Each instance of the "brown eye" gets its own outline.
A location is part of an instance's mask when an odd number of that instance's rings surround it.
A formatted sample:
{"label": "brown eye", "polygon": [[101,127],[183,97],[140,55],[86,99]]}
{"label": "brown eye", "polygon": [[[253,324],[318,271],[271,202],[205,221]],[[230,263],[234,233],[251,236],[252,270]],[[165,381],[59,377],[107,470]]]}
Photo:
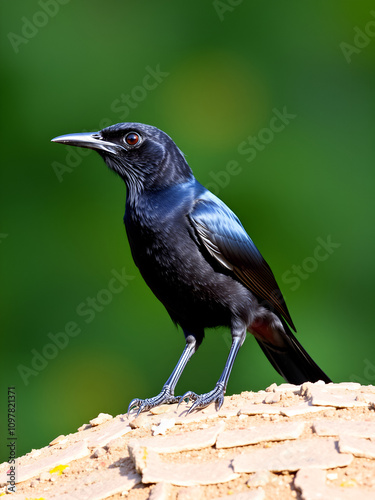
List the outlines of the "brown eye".
{"label": "brown eye", "polygon": [[125,142],[129,145],[133,146],[137,144],[139,142],[140,138],[140,137],[137,133],[133,132],[129,132],[125,137]]}

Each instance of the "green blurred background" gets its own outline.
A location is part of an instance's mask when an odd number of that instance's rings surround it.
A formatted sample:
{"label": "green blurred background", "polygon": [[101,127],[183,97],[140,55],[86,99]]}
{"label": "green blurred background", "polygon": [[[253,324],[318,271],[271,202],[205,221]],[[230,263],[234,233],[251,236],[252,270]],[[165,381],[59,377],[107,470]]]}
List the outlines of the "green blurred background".
{"label": "green blurred background", "polygon": [[[124,413],[131,398],[156,395],[170,373],[184,347],[183,333],[176,330],[164,309],[147,288],[132,261],[122,221],[126,188],[95,153],[50,143],[54,135],[98,129],[120,121],[137,121],[155,125],[168,133],[181,148],[199,181],[211,187],[238,215],[274,271],[285,296],[303,346],[335,381],[355,380],[367,384],[375,382],[373,318],[375,233],[374,226],[374,140],[375,14],[372,2],[233,2],[135,2],[108,0],[104,2],[23,1],[2,3],[1,24],[1,137],[2,141],[0,253],[1,257],[1,436],[6,436],[6,387],[17,387],[17,455],[47,444],[55,436],[72,432],[100,412]],[[210,391],[220,374],[228,351],[229,333],[209,330],[204,343],[185,371],[176,390]],[[261,389],[274,382],[282,382],[251,337],[239,354],[228,387],[228,394]],[[73,321],[81,331],[63,348],[47,351],[52,338]],[[121,273],[124,267],[128,283],[119,294],[106,291],[114,270]],[[294,116],[278,132],[269,131],[276,110]],[[105,304],[93,315],[81,315],[88,307],[88,297],[98,297]],[[33,358],[45,349],[53,358],[32,368]],[[159,75],[153,88],[144,89],[150,69]],[[256,141],[258,151],[243,153],[249,135]],[[320,249],[318,239],[335,243],[328,254]],[[7,460],[5,441],[1,441],[1,459]]]}

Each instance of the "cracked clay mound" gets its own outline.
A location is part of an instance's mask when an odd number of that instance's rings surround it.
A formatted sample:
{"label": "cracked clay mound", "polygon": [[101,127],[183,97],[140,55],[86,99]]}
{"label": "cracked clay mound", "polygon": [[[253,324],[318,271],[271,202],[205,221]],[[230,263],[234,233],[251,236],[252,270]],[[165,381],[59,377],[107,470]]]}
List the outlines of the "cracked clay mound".
{"label": "cracked clay mound", "polygon": [[[19,458],[16,465],[16,492],[9,496],[11,500],[27,499],[92,500],[126,498],[130,500],[174,500],[194,500],[227,498],[231,500],[300,498],[305,500],[324,499],[369,500],[375,498],[375,387],[355,383],[325,384],[319,383],[313,384],[272,386],[257,393],[249,392],[227,397],[219,413],[213,406],[186,416],[186,405],[165,405],[138,416],[124,414],[114,418],[106,414],[101,414],[73,434],[58,437],[46,447]],[[7,498],[9,471],[9,463],[0,464],[0,494]]]}

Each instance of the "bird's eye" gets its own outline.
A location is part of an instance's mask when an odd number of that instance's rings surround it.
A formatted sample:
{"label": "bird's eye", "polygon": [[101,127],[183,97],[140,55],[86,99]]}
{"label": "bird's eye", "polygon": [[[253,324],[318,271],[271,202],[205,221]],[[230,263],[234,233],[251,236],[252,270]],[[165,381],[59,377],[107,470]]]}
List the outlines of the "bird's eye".
{"label": "bird's eye", "polygon": [[125,137],[125,142],[129,145],[133,146],[137,144],[140,140],[140,136],[136,133],[134,132],[129,132]]}

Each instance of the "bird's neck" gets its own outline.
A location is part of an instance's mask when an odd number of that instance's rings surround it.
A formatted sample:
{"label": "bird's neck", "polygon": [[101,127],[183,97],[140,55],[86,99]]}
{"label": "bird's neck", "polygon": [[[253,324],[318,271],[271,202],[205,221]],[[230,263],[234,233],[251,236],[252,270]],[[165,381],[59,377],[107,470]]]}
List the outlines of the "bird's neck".
{"label": "bird's neck", "polygon": [[193,173],[180,150],[172,150],[153,168],[144,180],[145,189],[153,191],[170,187],[188,182],[193,178]]}
{"label": "bird's neck", "polygon": [[[175,184],[166,186],[154,186],[150,189],[146,189],[136,194],[129,189],[127,190],[126,207],[126,212],[129,217],[137,219],[159,218],[163,218],[171,211],[179,211],[179,207],[184,206],[191,208],[192,205],[197,182],[192,175],[191,178]],[[186,209],[185,214],[190,210]]]}
{"label": "bird's neck", "polygon": [[173,160],[169,157],[165,158],[156,166],[148,171],[146,169],[142,177],[138,176],[132,176],[124,179],[127,189],[127,206],[136,206],[146,197],[152,198],[159,193],[165,192],[165,193],[174,191],[175,186],[178,190],[179,186],[188,185],[193,183],[195,179],[191,170],[185,159],[182,156]]}

